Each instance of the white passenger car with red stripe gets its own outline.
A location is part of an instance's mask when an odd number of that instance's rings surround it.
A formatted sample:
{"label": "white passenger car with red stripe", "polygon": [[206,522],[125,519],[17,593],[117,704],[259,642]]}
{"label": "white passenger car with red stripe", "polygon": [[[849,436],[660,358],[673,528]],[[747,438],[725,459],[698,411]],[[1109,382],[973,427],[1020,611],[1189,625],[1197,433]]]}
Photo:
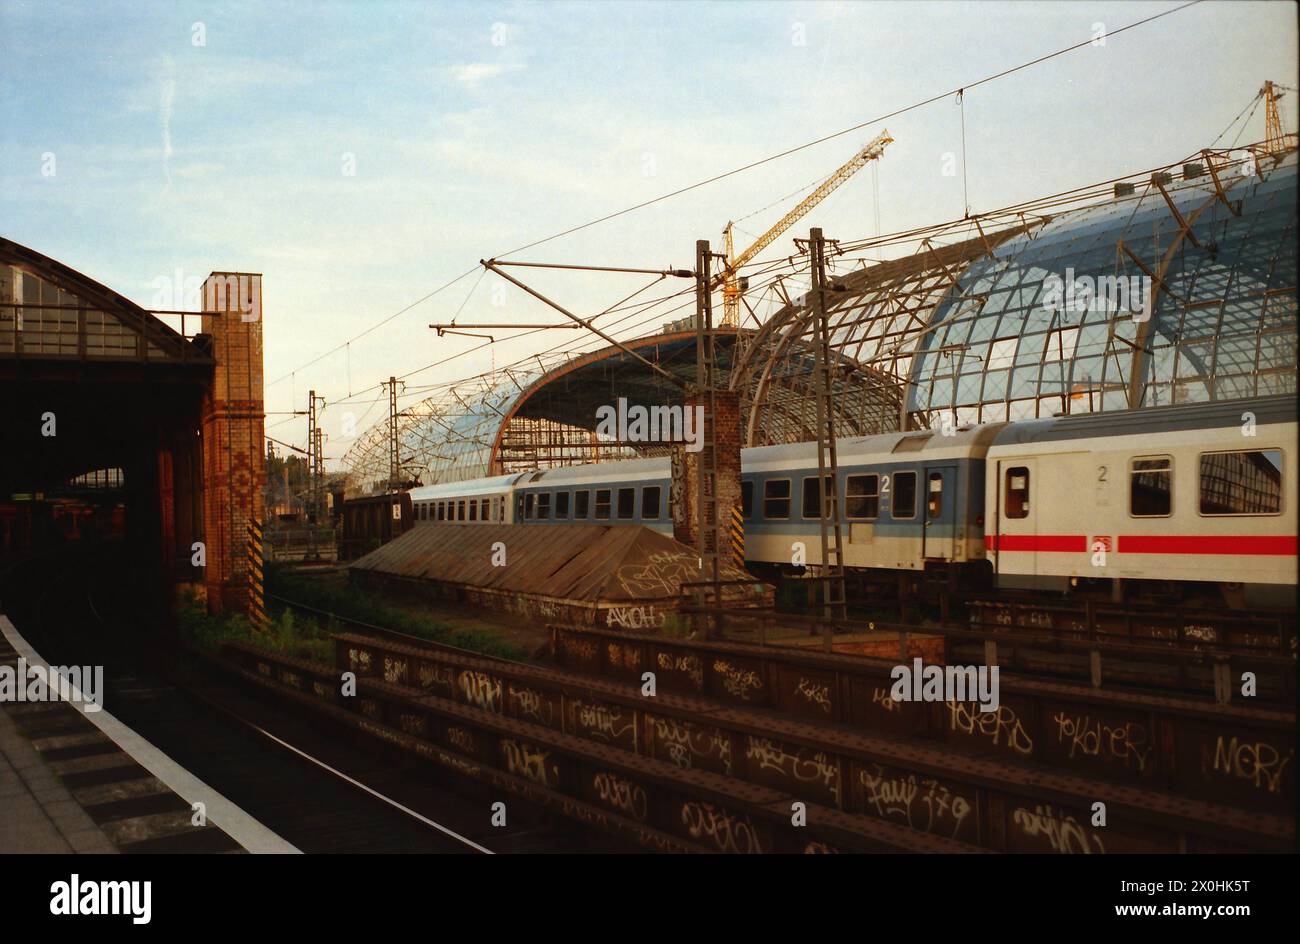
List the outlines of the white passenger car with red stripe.
{"label": "white passenger car with red stripe", "polygon": [[1229,602],[1293,606],[1297,561],[1296,463],[1297,432],[1295,399],[1288,396],[1145,409],[1008,424],[987,451],[985,541],[998,586],[1063,590],[1086,579],[1111,581],[1117,591],[1131,581],[1189,584],[1190,591],[1225,596]]}

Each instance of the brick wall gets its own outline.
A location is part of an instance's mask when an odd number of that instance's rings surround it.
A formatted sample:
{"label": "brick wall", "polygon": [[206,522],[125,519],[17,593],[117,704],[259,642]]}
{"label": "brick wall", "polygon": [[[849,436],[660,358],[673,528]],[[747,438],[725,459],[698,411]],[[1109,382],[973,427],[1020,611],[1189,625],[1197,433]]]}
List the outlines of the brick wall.
{"label": "brick wall", "polygon": [[[704,416],[706,429],[715,428],[717,456],[716,498],[723,545],[722,550],[724,557],[730,553],[726,535],[731,507],[741,502],[740,473],[741,421],[738,394],[730,391],[719,391],[712,396],[717,416],[711,416],[708,407],[709,396],[702,394],[690,394],[683,400],[687,409],[693,410],[697,404],[705,405]],[[697,546],[696,532],[698,520],[697,504],[700,463],[706,452],[689,452],[682,448],[675,448],[673,459],[676,498],[681,504],[681,511],[674,514],[674,537],[693,548]]]}
{"label": "brick wall", "polygon": [[207,559],[205,579],[209,608],[216,612],[247,607],[246,564],[247,531],[250,518],[264,519],[262,489],[265,479],[261,275],[240,273],[212,273],[203,285],[203,331],[212,335],[216,364],[212,386],[205,397],[202,410],[204,539]]}

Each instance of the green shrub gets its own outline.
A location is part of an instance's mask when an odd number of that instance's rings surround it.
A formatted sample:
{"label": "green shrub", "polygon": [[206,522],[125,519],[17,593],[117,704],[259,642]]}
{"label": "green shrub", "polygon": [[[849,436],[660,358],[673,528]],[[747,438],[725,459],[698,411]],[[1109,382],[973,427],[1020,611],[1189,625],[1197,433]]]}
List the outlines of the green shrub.
{"label": "green shrub", "polygon": [[[319,630],[326,639],[330,633],[352,629],[345,623],[340,625],[335,616],[488,655],[517,660],[526,658],[528,653],[520,646],[500,639],[487,631],[474,629],[456,629],[445,623],[393,606],[377,595],[355,586],[328,583],[279,567],[267,568],[266,585],[269,593],[316,610],[324,611],[325,628]],[[269,600],[270,604],[281,605]]]}
{"label": "green shrub", "polygon": [[330,634],[319,627],[314,619],[299,617],[287,610],[281,610],[266,631],[259,631],[241,614],[215,616],[208,613],[205,607],[190,599],[180,609],[177,616],[178,631],[183,639],[204,650],[218,653],[223,643],[236,641],[254,645],[284,655],[329,664],[333,663],[334,647]]}

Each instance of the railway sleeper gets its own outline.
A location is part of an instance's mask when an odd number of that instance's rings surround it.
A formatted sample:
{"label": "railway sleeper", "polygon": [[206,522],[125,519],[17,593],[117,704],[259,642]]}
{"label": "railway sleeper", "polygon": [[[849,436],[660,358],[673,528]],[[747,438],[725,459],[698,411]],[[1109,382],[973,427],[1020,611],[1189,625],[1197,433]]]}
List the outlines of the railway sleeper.
{"label": "railway sleeper", "polygon": [[[765,716],[670,694],[658,697],[650,708],[634,688],[598,681],[583,686],[569,677],[565,692],[555,688],[564,673],[506,662],[455,656],[460,665],[408,662],[422,650],[384,641],[345,636],[340,646],[372,646],[370,661],[356,656],[360,673],[357,710],[399,727],[416,724],[429,689],[448,695],[434,700],[485,713],[507,725],[524,723],[544,733],[541,739],[579,735],[603,749],[619,748],[634,761],[666,763],[673,770],[705,771],[784,791],[810,805],[989,848],[1057,851],[1259,849],[1284,848],[1295,826],[1284,819],[1031,768],[1023,764],[966,755],[949,750]],[[226,647],[235,658],[302,691],[309,672],[316,696],[338,701],[339,676],[317,664],[291,662],[239,644]],[[431,683],[428,689],[366,678],[378,665],[395,679],[404,677],[399,662]],[[1109,826],[1093,828],[1091,803],[1105,803]],[[519,719],[521,706],[535,718],[551,726]],[[439,688],[432,678],[440,670],[450,690]],[[1234,834],[1251,836],[1243,846]],[[507,677],[517,670],[528,678]]]}
{"label": "railway sleeper", "polygon": [[[381,682],[360,679],[355,709],[340,707],[337,676],[319,665],[239,646],[237,657],[254,667],[237,669],[241,676],[347,726],[422,757],[536,805],[656,851],[752,853],[773,852],[981,852],[985,850],[867,817],[793,800],[788,794],[703,771],[687,770],[578,738]],[[803,804],[808,826],[795,826],[790,810],[796,801]],[[389,715],[397,715],[398,724],[389,723]]]}

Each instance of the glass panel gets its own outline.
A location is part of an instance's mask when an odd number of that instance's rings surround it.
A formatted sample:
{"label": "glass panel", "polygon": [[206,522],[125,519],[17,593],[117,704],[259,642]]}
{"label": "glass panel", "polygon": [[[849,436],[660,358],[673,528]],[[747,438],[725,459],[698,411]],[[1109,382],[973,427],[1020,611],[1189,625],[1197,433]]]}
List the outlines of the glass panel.
{"label": "glass panel", "polygon": [[1133,459],[1130,465],[1130,514],[1135,517],[1163,517],[1171,514],[1172,500],[1172,461],[1169,457]]}
{"label": "glass panel", "polygon": [[894,488],[892,517],[896,519],[907,519],[915,517],[916,511],[916,482],[917,474],[913,472],[899,472],[894,475]]}
{"label": "glass panel", "polygon": [[936,519],[942,516],[943,473],[933,472],[928,475],[928,497],[927,506],[929,519]]}
{"label": "glass panel", "polygon": [[873,519],[879,516],[879,477],[875,474],[848,475],[846,485],[846,498],[847,518],[852,519]]}
{"label": "glass panel", "polygon": [[1004,514],[1008,519],[1022,519],[1027,517],[1029,513],[1029,496],[1030,482],[1029,471],[1027,467],[1013,467],[1006,470],[1005,475],[1004,491],[1005,495]]}
{"label": "glass panel", "polygon": [[767,480],[764,485],[764,518],[769,519],[782,520],[789,519],[791,482],[787,479],[780,480]]}
{"label": "glass panel", "polygon": [[1279,449],[1201,454],[1199,466],[1199,506],[1201,515],[1260,515],[1281,513],[1282,503],[1283,456]]}

